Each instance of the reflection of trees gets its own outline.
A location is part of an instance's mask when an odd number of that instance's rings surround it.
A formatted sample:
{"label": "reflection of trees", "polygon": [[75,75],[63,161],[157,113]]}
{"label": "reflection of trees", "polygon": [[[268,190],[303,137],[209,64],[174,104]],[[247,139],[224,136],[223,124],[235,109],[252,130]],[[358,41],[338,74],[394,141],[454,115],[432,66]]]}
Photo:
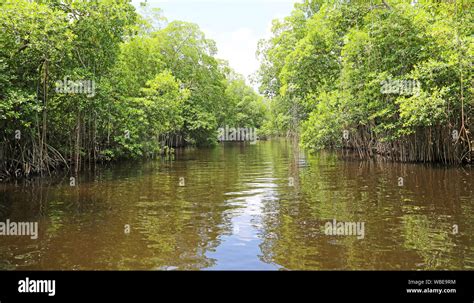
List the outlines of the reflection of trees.
{"label": "reflection of trees", "polygon": [[[268,170],[273,178],[271,182],[278,185],[262,202],[262,216],[255,220],[261,241],[262,261],[277,264],[289,269],[474,269],[474,231],[472,215],[474,208],[474,181],[471,171],[382,162],[341,161],[331,152],[312,155],[303,160],[299,150],[289,142],[274,141],[252,146],[242,144],[232,147],[188,151],[177,155],[177,161],[161,161],[141,163],[126,163],[77,177],[78,187],[69,187],[69,176],[57,182],[33,181],[26,185],[2,185],[0,192],[0,215],[19,220],[39,221],[40,240],[34,241],[23,238],[0,238],[0,268],[83,269],[151,269],[162,268],[197,269],[211,267],[215,261],[205,256],[219,245],[220,236],[231,233],[232,208],[240,207],[226,202],[231,198],[224,193],[245,191],[256,176],[262,176],[262,169]],[[353,237],[328,237],[324,235],[323,224],[333,219],[340,221],[365,221],[365,240],[357,240]],[[451,234],[453,224],[459,224],[459,235]],[[131,224],[131,234],[124,235],[124,224]],[[186,187],[178,187],[179,177],[185,177]],[[295,187],[289,187],[288,177],[295,177]],[[398,187],[397,181],[401,175],[404,179],[404,187]]]}
{"label": "reflection of trees", "polygon": [[[43,214],[45,218],[40,222],[41,238],[36,243],[35,253],[31,254],[31,242],[11,243],[24,256],[29,255],[30,262],[19,261],[12,255],[2,252],[10,264],[29,268],[56,269],[148,269],[167,268],[196,269],[211,266],[213,261],[206,258],[206,251],[218,246],[218,236],[231,230],[229,221],[224,214],[227,208],[224,195],[235,183],[238,177],[237,162],[222,162],[224,149],[217,149],[201,151],[189,151],[184,155],[188,161],[143,163],[139,165],[125,164],[98,171],[94,174],[78,176],[78,186],[70,188],[68,176],[59,184],[52,186],[43,184],[34,188],[20,187],[21,192],[7,191],[14,194],[13,205],[25,219],[31,220]],[[242,151],[226,149],[226,153],[233,152],[230,158],[239,156]],[[185,177],[186,187],[178,187],[179,177]],[[131,234],[125,235],[124,224],[131,224]],[[28,212],[21,209],[25,204],[32,209]],[[39,204],[43,206],[32,207]]]}
{"label": "reflection of trees", "polygon": [[450,257],[456,248],[452,238],[448,236],[453,227],[443,222],[438,222],[425,215],[412,215],[408,214],[403,217],[403,230],[405,241],[404,246],[408,249],[417,251],[418,256],[423,262],[418,266],[426,270],[463,268],[459,259]]}
{"label": "reflection of trees", "polygon": [[[309,167],[300,170],[299,187],[292,190],[282,185],[277,190],[279,195],[278,210],[263,220],[265,233],[273,236],[265,238],[262,249],[266,261],[276,263],[290,269],[462,269],[471,268],[474,260],[472,231],[472,217],[474,202],[472,190],[474,183],[462,170],[382,162],[341,161],[332,154],[321,153],[308,157]],[[365,222],[365,239],[360,241],[353,237],[328,237],[324,235],[324,224],[333,219],[352,222]],[[452,224],[460,224],[460,235],[451,235]],[[404,179],[404,186],[399,188],[397,181],[401,175]],[[295,165],[287,163],[288,169],[292,170]]]}
{"label": "reflection of trees", "polygon": [[[111,254],[104,250],[103,254],[113,258],[108,262],[109,266],[115,264],[120,268],[128,268],[161,269],[165,268],[196,269],[210,266],[213,261],[206,258],[206,252],[218,244],[218,236],[231,227],[226,223],[223,214],[226,209],[224,202],[223,193],[234,181],[235,177],[229,174],[234,169],[222,170],[222,164],[219,160],[222,156],[220,149],[202,151],[194,150],[182,156],[188,161],[166,162],[159,165],[159,173],[144,174],[135,179],[121,180],[119,184],[115,180],[114,189],[110,193],[109,201],[119,200],[121,209],[117,214],[120,218],[119,228],[122,229],[124,224],[130,224],[133,232],[125,238],[121,232],[121,242],[116,244],[114,248],[116,252]],[[183,176],[185,180],[186,187],[178,187],[179,180]],[[225,165],[233,166],[227,162]]]}
{"label": "reflection of trees", "polygon": [[[38,234],[39,238],[43,238],[48,224],[48,219],[44,216],[46,200],[49,198],[49,186],[43,186],[39,178],[30,180],[8,184],[3,184],[0,193],[0,221],[4,222],[8,219],[12,222],[38,222]],[[44,248],[38,240],[31,240],[29,236],[15,237],[17,236],[0,236],[0,269],[14,269],[18,266],[27,266],[36,263]]]}

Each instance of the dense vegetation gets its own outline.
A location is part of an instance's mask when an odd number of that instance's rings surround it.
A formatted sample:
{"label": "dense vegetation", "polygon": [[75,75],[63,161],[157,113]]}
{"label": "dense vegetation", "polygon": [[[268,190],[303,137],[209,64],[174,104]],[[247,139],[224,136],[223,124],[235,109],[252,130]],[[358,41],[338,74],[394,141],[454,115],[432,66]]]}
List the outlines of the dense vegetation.
{"label": "dense vegetation", "polygon": [[473,159],[474,147],[472,131],[474,127],[474,109],[472,65],[474,53],[473,1],[385,0],[351,1],[307,0],[297,5],[290,16],[273,22],[273,37],[259,43],[259,53],[262,63],[258,76],[261,83],[261,92],[271,99],[271,117],[264,127],[268,134],[301,134],[302,144],[311,149],[338,147],[356,150],[362,158],[380,155],[401,161],[456,163],[469,162]]}
{"label": "dense vegetation", "polygon": [[169,23],[162,16],[159,10],[153,10],[144,4],[139,11],[127,1],[112,1],[9,0],[0,2],[0,179],[46,173],[58,167],[72,167],[76,172],[97,162],[124,158],[151,157],[168,153],[176,146],[214,144],[217,139],[217,129],[222,126],[258,127],[263,123],[265,108],[262,98],[246,85],[242,77],[233,72],[226,63],[216,58],[216,44],[206,38],[197,25],[177,21]]}
{"label": "dense vegetation", "polygon": [[1,0],[0,6],[0,180],[47,172],[59,167],[73,168],[76,172],[98,162],[125,158],[152,157],[172,152],[173,148],[188,145],[210,145],[216,142],[218,128],[224,126],[262,128],[262,135],[301,135],[302,145],[311,149],[341,147],[356,150],[361,158],[382,155],[395,160],[451,163],[470,162],[473,156],[474,105],[472,67],[474,47],[472,1],[389,0],[379,1],[306,0],[296,5],[291,15],[273,23],[273,37],[260,42],[258,54],[262,62],[258,75],[262,94],[269,99],[268,104],[258,95],[223,61],[216,58],[216,44],[204,36],[197,25],[178,21],[168,23],[159,10],[143,5],[138,10],[127,1]]}

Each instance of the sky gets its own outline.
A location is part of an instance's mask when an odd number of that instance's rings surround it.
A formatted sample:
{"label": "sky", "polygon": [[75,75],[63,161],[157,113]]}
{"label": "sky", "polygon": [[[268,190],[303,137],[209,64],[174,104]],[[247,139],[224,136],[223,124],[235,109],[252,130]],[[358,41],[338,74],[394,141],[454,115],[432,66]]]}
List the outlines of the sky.
{"label": "sky", "polygon": [[[148,0],[149,6],[162,8],[164,17],[170,21],[179,20],[198,24],[208,39],[215,40],[218,48],[217,57],[228,61],[230,66],[239,73],[245,76],[249,84],[248,77],[258,69],[259,63],[255,55],[258,41],[263,38],[269,38],[271,34],[271,23],[273,19],[288,16],[297,0]],[[138,7],[139,0],[132,1]]]}

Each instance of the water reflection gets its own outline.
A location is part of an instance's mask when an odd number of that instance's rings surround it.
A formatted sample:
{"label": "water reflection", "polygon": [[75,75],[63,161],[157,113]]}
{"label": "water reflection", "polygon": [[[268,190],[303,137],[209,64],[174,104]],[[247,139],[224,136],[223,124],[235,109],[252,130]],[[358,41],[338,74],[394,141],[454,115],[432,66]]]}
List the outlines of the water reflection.
{"label": "water reflection", "polygon": [[[474,269],[473,209],[474,201],[472,170],[466,169],[369,161],[341,160],[336,153],[306,154],[290,141],[268,141],[256,145],[233,144],[207,149],[190,149],[179,151],[175,161],[160,161],[115,165],[79,176],[75,187],[69,186],[69,175],[48,180],[34,180],[27,183],[0,185],[0,221],[39,221],[39,239],[35,241],[25,237],[0,236],[0,269],[158,269],[163,270],[186,269],[426,269]],[[324,235],[324,223],[334,220],[350,222],[365,222],[365,238]],[[397,183],[401,176],[404,182],[402,187]],[[124,232],[125,226],[130,226],[130,233]],[[459,228],[456,234],[453,229],[454,224]]]}

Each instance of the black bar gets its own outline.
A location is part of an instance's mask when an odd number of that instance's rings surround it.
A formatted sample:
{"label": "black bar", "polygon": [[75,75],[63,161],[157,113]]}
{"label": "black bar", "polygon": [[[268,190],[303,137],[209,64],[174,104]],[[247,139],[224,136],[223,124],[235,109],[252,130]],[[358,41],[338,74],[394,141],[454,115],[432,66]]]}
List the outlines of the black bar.
{"label": "black bar", "polygon": [[[455,272],[441,271],[410,272],[395,271],[391,272],[383,271],[368,272],[364,271],[298,272],[178,272],[126,271],[120,272],[110,271],[106,272],[66,271],[5,271],[0,273],[0,303],[21,302],[94,302],[99,299],[114,300],[121,302],[156,302],[181,299],[185,296],[194,300],[216,300],[223,301],[241,299],[246,301],[250,298],[268,299],[273,298],[282,300],[284,294],[292,298],[291,302],[339,302],[339,300],[378,300],[400,302],[474,302],[474,271],[459,271]],[[19,293],[19,280],[55,280],[55,295],[50,297],[47,293]],[[407,293],[407,289],[421,289],[421,293]],[[446,284],[436,284],[437,280],[443,280]],[[455,293],[450,292],[455,288]]]}

